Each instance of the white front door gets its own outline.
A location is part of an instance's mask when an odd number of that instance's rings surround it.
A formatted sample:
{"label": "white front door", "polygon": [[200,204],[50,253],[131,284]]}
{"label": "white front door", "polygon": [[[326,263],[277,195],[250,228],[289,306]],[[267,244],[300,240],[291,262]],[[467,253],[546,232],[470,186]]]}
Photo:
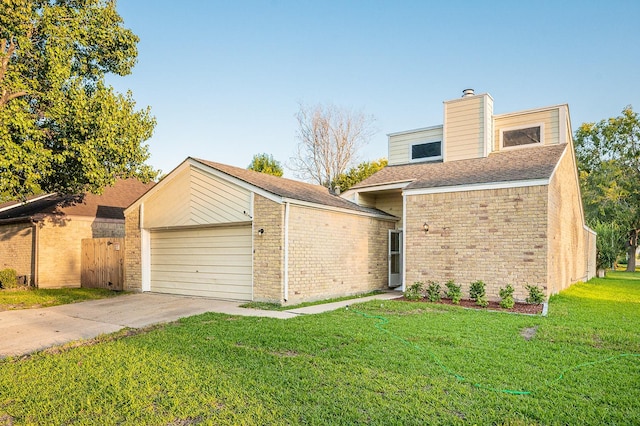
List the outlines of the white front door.
{"label": "white front door", "polygon": [[388,253],[389,269],[389,276],[388,283],[389,287],[394,288],[400,286],[402,283],[402,230],[389,230],[389,249]]}

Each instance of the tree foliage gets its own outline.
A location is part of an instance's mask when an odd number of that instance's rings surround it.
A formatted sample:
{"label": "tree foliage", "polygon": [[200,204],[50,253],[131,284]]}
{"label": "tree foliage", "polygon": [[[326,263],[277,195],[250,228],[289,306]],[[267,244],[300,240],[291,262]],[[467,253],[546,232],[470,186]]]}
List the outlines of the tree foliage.
{"label": "tree foliage", "polygon": [[598,222],[594,224],[593,228],[597,235],[596,243],[597,253],[597,260],[596,258],[597,267],[604,269],[613,267],[619,254],[625,251],[625,243],[626,229],[620,228],[617,224],[610,222]]}
{"label": "tree foliage", "polygon": [[595,123],[583,123],[576,132],[575,141],[581,187],[587,220],[590,226],[606,224],[625,230],[624,235],[629,251],[629,270],[635,270],[635,254],[640,226],[640,153],[640,119],[630,106],[626,106],[620,116],[611,118]]}
{"label": "tree foliage", "polygon": [[298,123],[297,139],[298,143],[296,155],[290,159],[290,167],[298,177],[330,188],[335,179],[346,171],[356,161],[358,152],[362,146],[368,143],[375,131],[373,127],[374,118],[361,112],[354,111],[332,105],[317,105],[312,107],[301,105],[296,116]]}
{"label": "tree foliage", "polygon": [[386,166],[388,162],[386,158],[383,158],[368,162],[362,162],[336,177],[331,186],[341,191],[345,191],[360,182],[369,177]]}
{"label": "tree foliage", "polygon": [[87,191],[100,192],[104,186],[112,184],[117,178],[136,177],[146,181],[155,177],[157,173],[145,163],[149,156],[148,147],[143,142],[151,137],[155,122],[148,109],[136,110],[131,93],[119,94],[105,84],[105,74],[128,75],[136,62],[138,37],[125,27],[116,10],[114,0],[3,0],[0,4],[0,198],[18,199],[34,193],[53,191],[71,193]]}
{"label": "tree foliage", "polygon": [[269,154],[264,153],[255,155],[254,156],[251,163],[247,169],[259,172],[279,177],[283,176],[283,169],[280,163],[276,160]]}

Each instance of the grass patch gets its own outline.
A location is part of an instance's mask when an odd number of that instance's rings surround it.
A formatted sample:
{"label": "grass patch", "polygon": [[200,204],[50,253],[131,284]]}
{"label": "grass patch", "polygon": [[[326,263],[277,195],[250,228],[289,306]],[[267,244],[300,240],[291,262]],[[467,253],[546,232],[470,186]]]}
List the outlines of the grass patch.
{"label": "grass patch", "polygon": [[362,298],[382,293],[381,291],[374,291],[361,294],[328,299],[311,302],[306,302],[294,305],[286,305],[284,306],[276,303],[262,302],[250,302],[240,305],[240,307],[246,308],[266,310],[285,311],[304,307],[324,304],[355,299]]}
{"label": "grass patch", "polygon": [[[399,301],[369,302],[318,315],[301,316],[289,320],[209,314],[191,317],[138,334],[85,346],[71,347],[57,354],[39,353],[25,359],[0,360],[0,419],[11,424],[345,424],[640,424],[640,279],[623,275],[576,285],[550,300],[549,317],[523,316],[438,305],[438,311],[416,310],[416,304]],[[525,391],[526,395],[512,395],[504,390]]]}
{"label": "grass patch", "polygon": [[47,289],[20,288],[16,289],[10,289],[0,290],[0,311],[7,310],[38,308],[46,307],[104,298],[116,296],[124,293],[105,289],[78,288],[56,289]]}

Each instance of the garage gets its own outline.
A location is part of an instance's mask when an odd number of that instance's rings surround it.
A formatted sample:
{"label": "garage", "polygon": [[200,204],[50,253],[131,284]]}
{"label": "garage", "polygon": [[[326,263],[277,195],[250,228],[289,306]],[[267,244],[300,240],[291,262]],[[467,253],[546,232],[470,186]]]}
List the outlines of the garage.
{"label": "garage", "polygon": [[208,227],[150,231],[150,271],[151,291],[155,292],[208,297],[221,299],[252,300],[252,249],[251,224],[240,226]]}

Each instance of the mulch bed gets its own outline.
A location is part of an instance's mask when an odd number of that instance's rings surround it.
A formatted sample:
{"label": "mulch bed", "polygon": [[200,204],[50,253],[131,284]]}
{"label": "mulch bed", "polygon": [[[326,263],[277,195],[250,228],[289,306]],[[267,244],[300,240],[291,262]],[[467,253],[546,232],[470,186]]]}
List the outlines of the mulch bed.
{"label": "mulch bed", "polygon": [[[541,314],[543,310],[543,304],[538,305],[516,302],[512,309],[507,309],[500,307],[499,302],[493,301],[489,301],[489,305],[485,308],[477,305],[475,301],[468,299],[462,299],[458,306],[472,309],[485,310],[509,312],[524,314]],[[450,299],[443,299],[438,302],[431,302],[424,298],[416,301],[407,299],[402,296],[395,300],[400,300],[415,303],[429,303],[453,305]]]}

